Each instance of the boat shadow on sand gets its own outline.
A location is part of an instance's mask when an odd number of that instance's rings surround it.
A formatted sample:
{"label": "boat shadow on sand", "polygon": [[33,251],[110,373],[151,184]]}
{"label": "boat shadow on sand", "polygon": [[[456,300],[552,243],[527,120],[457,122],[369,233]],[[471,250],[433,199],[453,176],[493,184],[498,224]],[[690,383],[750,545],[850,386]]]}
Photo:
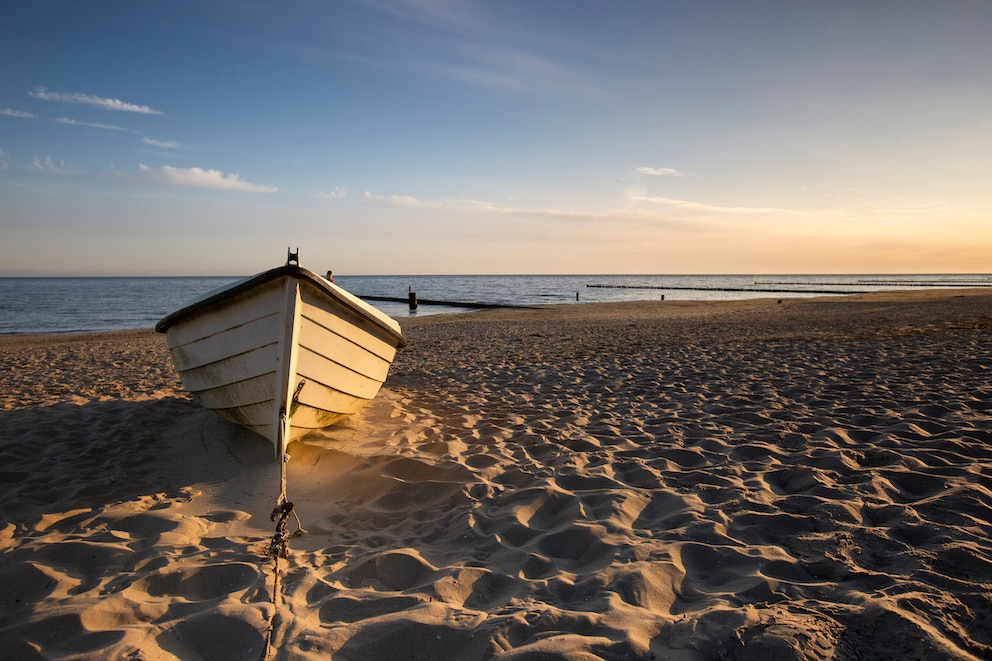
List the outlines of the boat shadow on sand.
{"label": "boat shadow on sand", "polygon": [[[272,562],[266,553],[275,527],[269,517],[279,492],[279,472],[270,443],[184,398],[173,397],[137,402],[114,400],[0,411],[0,658],[29,659],[79,654],[110,658],[167,653],[186,659],[257,659],[262,653],[272,613]],[[335,525],[348,526],[348,505],[368,498],[371,510],[385,519],[402,519],[404,506],[457,497],[470,473],[415,458],[377,452],[368,417],[362,415],[308,444],[290,444],[289,492],[309,534],[290,540],[289,571],[297,576],[327,575],[327,563],[349,564],[364,548],[379,554],[385,538],[355,540]],[[395,410],[396,399],[386,391],[370,414]],[[357,454],[330,449],[334,434]],[[307,549],[316,550],[324,566],[310,566]],[[286,589],[292,591],[296,582],[285,578]]]}

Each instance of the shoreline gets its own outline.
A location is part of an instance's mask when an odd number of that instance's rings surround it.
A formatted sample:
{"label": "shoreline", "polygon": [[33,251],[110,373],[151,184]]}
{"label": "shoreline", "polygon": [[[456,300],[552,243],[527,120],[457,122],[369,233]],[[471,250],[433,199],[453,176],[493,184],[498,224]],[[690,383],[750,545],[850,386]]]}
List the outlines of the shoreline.
{"label": "shoreline", "polygon": [[[850,302],[880,300],[902,301],[906,299],[929,300],[963,296],[982,296],[992,292],[992,286],[976,286],[897,290],[885,290],[876,292],[794,297],[777,297],[773,295],[755,298],[718,300],[696,299],[685,300],[675,299],[664,301],[649,299],[636,301],[594,302],[583,301],[532,305],[512,305],[482,304],[488,306],[473,310],[395,317],[400,323],[414,325],[437,318],[442,319],[461,318],[483,312],[489,314],[501,311],[512,313],[516,311],[551,310],[565,313],[570,308],[585,308],[601,306],[607,311],[613,306],[628,307],[633,310],[659,303],[673,307],[704,308],[741,305],[746,306],[767,304],[775,302],[783,304],[800,304],[806,302]],[[111,337],[120,334],[124,337],[134,334],[153,332],[153,324],[145,328],[110,329],[87,331],[66,331],[11,333],[0,333],[0,346],[27,343],[49,339],[82,339],[103,336]]]}
{"label": "shoreline", "polygon": [[[501,308],[398,319],[404,332],[419,333],[421,328],[478,324],[537,323],[549,334],[559,332],[558,323],[649,323],[658,341],[732,341],[736,339],[793,339],[927,332],[981,322],[983,306],[992,300],[992,289],[943,289],[881,292],[868,294],[803,298],[772,298],[714,301],[648,301],[556,304],[530,308]],[[147,398],[170,395],[186,398],[164,344],[164,337],[151,328],[73,333],[0,334],[0,357],[10,368],[0,373],[0,410],[65,401],[79,403],[88,399]],[[936,302],[942,305],[941,319],[931,319],[927,311],[913,306]],[[74,375],[94,371],[102,374],[94,382],[74,383]],[[405,355],[401,350],[394,365],[403,365]],[[114,372],[122,379],[102,375]],[[416,355],[414,347],[405,353]],[[129,375],[127,366],[136,368]]]}
{"label": "shoreline", "polygon": [[733,659],[882,658],[975,659],[992,657],[992,327],[992,291],[965,289],[808,298],[565,304],[525,310],[493,310],[400,319],[410,345],[398,354],[383,391],[359,416],[290,445],[289,494],[309,534],[292,539],[281,577],[279,617],[273,604],[272,563],[264,557],[279,480],[269,444],[190,402],[172,368],[162,336],[150,330],[64,335],[0,336],[0,393],[0,655],[11,658],[153,658],[258,659],[273,620],[273,658],[417,658],[624,658]]}

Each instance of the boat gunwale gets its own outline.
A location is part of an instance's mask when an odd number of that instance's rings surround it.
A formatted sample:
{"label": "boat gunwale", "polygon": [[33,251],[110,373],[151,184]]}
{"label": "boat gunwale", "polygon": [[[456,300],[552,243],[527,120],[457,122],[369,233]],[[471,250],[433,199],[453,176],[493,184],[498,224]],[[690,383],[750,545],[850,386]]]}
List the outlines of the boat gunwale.
{"label": "boat gunwale", "polygon": [[[156,332],[165,333],[170,327],[199,312],[225,302],[267,283],[288,276],[311,284],[334,301],[386,332],[399,348],[406,346],[406,341],[401,332],[391,327],[382,320],[369,314],[369,311],[343,296],[329,283],[308,269],[295,265],[285,265],[249,277],[208,294],[169,314],[160,320],[154,327]],[[386,317],[387,315],[368,305],[373,310]]]}

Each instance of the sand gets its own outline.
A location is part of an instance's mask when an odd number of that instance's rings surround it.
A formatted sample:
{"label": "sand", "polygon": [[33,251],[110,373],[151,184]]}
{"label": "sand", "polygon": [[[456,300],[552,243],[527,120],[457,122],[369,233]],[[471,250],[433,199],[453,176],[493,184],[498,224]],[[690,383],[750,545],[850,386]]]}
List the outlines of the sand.
{"label": "sand", "polygon": [[992,292],[972,290],[718,303],[663,302],[553,306],[536,310],[498,310],[402,321],[410,346],[399,354],[382,394],[356,419],[290,445],[289,492],[307,534],[290,539],[288,557],[276,565],[266,556],[279,477],[267,443],[188,400],[170,364],[162,337],[148,331],[70,336],[0,337],[0,659],[459,659],[992,659]]}

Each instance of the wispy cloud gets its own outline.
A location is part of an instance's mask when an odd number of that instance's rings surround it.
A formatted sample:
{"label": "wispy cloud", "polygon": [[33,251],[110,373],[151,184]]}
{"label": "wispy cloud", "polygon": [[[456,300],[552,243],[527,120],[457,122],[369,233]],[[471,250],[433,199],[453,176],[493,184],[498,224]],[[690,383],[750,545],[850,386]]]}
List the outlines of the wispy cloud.
{"label": "wispy cloud", "polygon": [[137,133],[137,131],[123,127],[111,124],[92,122],[85,122],[76,120],[66,117],[60,117],[53,120],[57,123],[74,126],[80,126],[109,130],[133,133]]}
{"label": "wispy cloud", "polygon": [[0,184],[24,190],[47,194],[52,194],[57,191],[45,188],[14,181],[0,179]]}
{"label": "wispy cloud", "polygon": [[35,155],[30,167],[34,170],[51,174],[66,175],[76,174],[78,171],[65,167],[64,161],[55,162],[49,154],[43,161],[39,156]]}
{"label": "wispy cloud", "polygon": [[39,116],[29,112],[14,110],[9,108],[0,109],[0,115],[18,118],[31,119],[35,119]]}
{"label": "wispy cloud", "polygon": [[485,48],[479,48],[475,42],[463,42],[450,47],[453,56],[437,60],[408,60],[404,65],[416,72],[483,87],[519,91],[549,90],[594,91],[593,85],[580,74],[539,55],[492,44]]}
{"label": "wispy cloud", "polygon": [[677,169],[669,168],[639,167],[635,170],[640,173],[655,176],[687,176]]}
{"label": "wispy cloud", "polygon": [[180,143],[173,141],[164,141],[145,137],[142,141],[145,144],[165,149],[175,150],[181,147]]}
{"label": "wispy cloud", "polygon": [[346,187],[340,186],[334,188],[329,192],[320,192],[316,194],[316,198],[324,200],[341,200],[348,196]]}
{"label": "wispy cloud", "polygon": [[163,115],[163,112],[152,108],[146,105],[140,105],[126,102],[113,98],[100,97],[81,93],[64,93],[50,92],[44,87],[37,87],[29,92],[30,96],[42,100],[54,102],[86,105],[101,108],[107,110],[157,115]]}
{"label": "wispy cloud", "polygon": [[413,196],[391,195],[381,195],[373,193],[370,191],[365,191],[364,196],[366,200],[378,202],[385,202],[394,206],[409,208],[438,208],[444,204],[437,202],[424,202]]}
{"label": "wispy cloud", "polygon": [[873,213],[881,215],[913,215],[946,211],[952,209],[953,206],[941,200],[919,199],[908,199],[902,198],[892,201],[892,205],[887,207],[874,209]]}
{"label": "wispy cloud", "polygon": [[157,183],[190,187],[258,193],[273,193],[279,191],[276,187],[254,184],[242,180],[239,174],[225,174],[217,170],[206,170],[199,168],[178,168],[170,166],[155,168],[142,164],[138,164],[141,175],[145,180]]}
{"label": "wispy cloud", "polygon": [[459,208],[481,211],[510,216],[518,216],[539,217],[561,219],[591,219],[597,215],[585,212],[568,209],[521,207],[474,200],[459,200],[447,204]]}
{"label": "wispy cloud", "polygon": [[[575,65],[573,57],[563,56],[548,43],[548,34],[537,30],[513,15],[501,11],[498,4],[424,0],[364,0],[363,4],[398,23],[398,30],[387,37],[399,56],[390,58],[388,49],[360,59],[369,64],[393,70],[401,69],[428,76],[487,88],[529,92],[553,90],[587,93],[598,91],[598,87],[592,83],[585,68]],[[574,46],[574,53],[588,52],[589,44]],[[385,29],[397,29],[397,25],[387,20]]]}
{"label": "wispy cloud", "polygon": [[589,219],[597,216],[586,212],[564,209],[519,207],[478,200],[439,200],[425,201],[412,196],[376,194],[367,190],[364,194],[366,200],[404,208],[421,208],[480,212],[511,216],[540,217],[562,219]]}
{"label": "wispy cloud", "polygon": [[677,218],[648,209],[632,208],[598,210],[589,210],[566,208],[521,206],[482,200],[462,199],[451,199],[435,201],[424,201],[412,196],[390,195],[381,195],[366,191],[365,200],[405,208],[419,208],[453,213],[460,217],[467,214],[486,215],[501,219],[522,219],[526,222],[537,220],[546,221],[557,227],[565,227],[570,231],[582,227],[595,227],[609,224],[618,232],[621,225],[633,225],[667,229],[672,231],[692,233],[705,233],[714,231],[715,225],[705,220]]}
{"label": "wispy cloud", "polygon": [[756,207],[724,206],[662,197],[642,196],[636,200],[660,205],[664,205],[693,210],[731,214],[754,215],[774,215],[805,216],[810,214],[802,211],[771,207]]}

